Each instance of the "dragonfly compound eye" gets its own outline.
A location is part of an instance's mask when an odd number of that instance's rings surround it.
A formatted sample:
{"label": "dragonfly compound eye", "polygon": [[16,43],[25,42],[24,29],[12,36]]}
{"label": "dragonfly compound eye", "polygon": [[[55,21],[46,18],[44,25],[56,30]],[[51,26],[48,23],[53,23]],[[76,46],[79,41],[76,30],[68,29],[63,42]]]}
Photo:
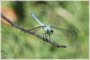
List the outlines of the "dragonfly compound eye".
{"label": "dragonfly compound eye", "polygon": [[49,31],[53,33],[53,30]]}
{"label": "dragonfly compound eye", "polygon": [[51,36],[53,34],[53,30],[51,30],[50,33]]}

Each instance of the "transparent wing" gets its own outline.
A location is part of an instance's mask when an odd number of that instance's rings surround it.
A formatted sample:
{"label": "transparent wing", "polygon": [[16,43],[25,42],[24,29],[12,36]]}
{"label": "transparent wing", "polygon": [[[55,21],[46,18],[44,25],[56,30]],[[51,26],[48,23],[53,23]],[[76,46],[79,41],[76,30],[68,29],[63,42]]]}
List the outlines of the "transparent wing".
{"label": "transparent wing", "polygon": [[51,28],[53,28],[61,32],[67,33],[66,32],[73,34],[73,32],[72,31],[61,28],[55,27],[56,26],[51,26]]}
{"label": "transparent wing", "polygon": [[34,28],[33,28],[27,31],[30,31],[34,33],[38,33],[41,29],[39,29],[43,27],[39,26]]}
{"label": "transparent wing", "polygon": [[41,28],[41,26],[37,26],[39,27],[36,27],[32,29],[31,29],[27,31],[32,31],[37,29],[40,28]]}

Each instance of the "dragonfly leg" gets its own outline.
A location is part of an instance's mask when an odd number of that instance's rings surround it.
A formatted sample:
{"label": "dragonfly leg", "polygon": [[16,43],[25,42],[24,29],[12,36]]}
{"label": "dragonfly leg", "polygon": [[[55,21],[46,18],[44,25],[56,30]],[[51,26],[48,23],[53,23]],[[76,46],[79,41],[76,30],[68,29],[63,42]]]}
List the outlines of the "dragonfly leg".
{"label": "dragonfly leg", "polygon": [[51,41],[51,36],[49,36],[50,38]]}
{"label": "dragonfly leg", "polygon": [[44,38],[44,34],[46,33],[43,33],[43,40]]}
{"label": "dragonfly leg", "polygon": [[46,41],[47,37],[46,33],[43,33],[43,39],[45,39]]}

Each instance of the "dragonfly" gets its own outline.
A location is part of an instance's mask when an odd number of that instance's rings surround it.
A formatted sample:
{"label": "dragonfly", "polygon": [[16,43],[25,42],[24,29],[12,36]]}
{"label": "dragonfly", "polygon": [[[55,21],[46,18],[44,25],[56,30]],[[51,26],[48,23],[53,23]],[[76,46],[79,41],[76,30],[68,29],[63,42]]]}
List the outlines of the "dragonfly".
{"label": "dragonfly", "polygon": [[34,29],[42,28],[44,32],[43,34],[43,38],[46,39],[47,39],[47,35],[51,38],[50,36],[53,35],[54,31],[53,28],[59,31],[67,32],[71,32],[70,33],[72,32],[62,28],[59,28],[54,26],[48,25],[46,25],[40,22],[40,20],[36,17],[34,13],[31,13],[32,16],[40,26],[34,28],[28,31],[36,30]]}

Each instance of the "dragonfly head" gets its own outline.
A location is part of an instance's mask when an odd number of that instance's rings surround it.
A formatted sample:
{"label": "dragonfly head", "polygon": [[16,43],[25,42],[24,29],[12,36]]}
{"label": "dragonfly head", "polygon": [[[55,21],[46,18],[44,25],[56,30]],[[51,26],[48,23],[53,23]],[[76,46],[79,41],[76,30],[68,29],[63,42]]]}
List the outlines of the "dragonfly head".
{"label": "dragonfly head", "polygon": [[50,35],[49,36],[53,34],[53,31],[50,26],[47,25],[43,27],[46,32],[46,34]]}
{"label": "dragonfly head", "polygon": [[49,36],[53,34],[53,30],[47,30],[46,33],[50,35]]}

